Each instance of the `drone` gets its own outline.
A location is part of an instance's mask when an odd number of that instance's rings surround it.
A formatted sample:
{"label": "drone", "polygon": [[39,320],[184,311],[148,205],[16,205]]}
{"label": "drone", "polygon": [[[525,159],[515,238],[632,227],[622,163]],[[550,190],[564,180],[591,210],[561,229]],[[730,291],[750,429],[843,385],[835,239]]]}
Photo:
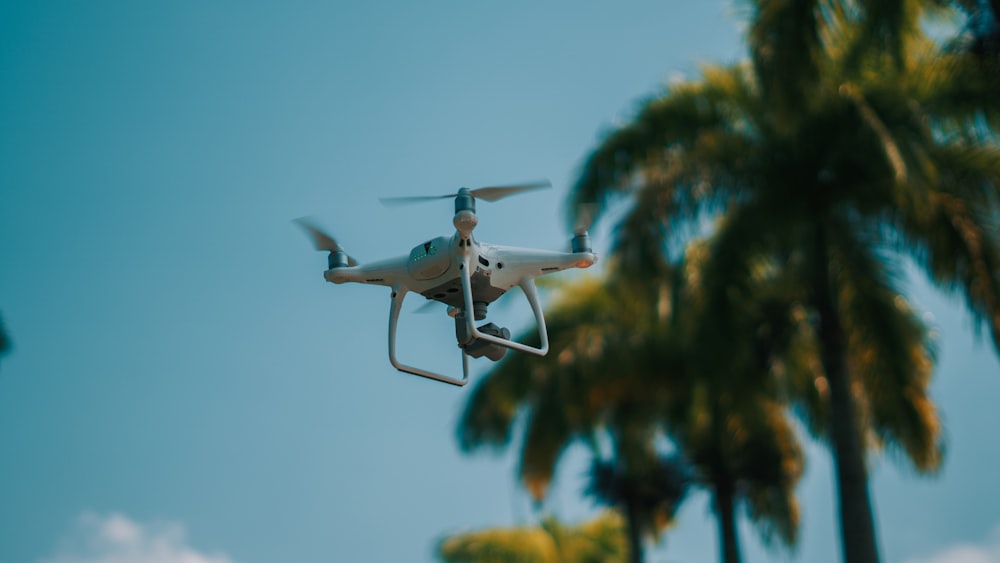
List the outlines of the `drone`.
{"label": "drone", "polygon": [[[417,196],[382,198],[383,205],[409,204],[454,197],[454,234],[430,239],[413,247],[408,255],[362,264],[349,255],[335,239],[304,218],[295,220],[312,239],[317,250],[329,252],[327,267],[322,276],[334,285],[351,282],[390,287],[391,293],[388,333],[388,354],[391,365],[402,372],[458,386],[465,386],[469,380],[469,358],[485,357],[495,362],[504,357],[508,349],[544,356],[549,348],[544,316],[534,281],[537,277],[572,268],[588,268],[597,261],[588,232],[591,214],[585,213],[574,228],[569,252],[510,247],[480,242],[472,236],[478,222],[476,200],[493,202],[513,194],[551,187],[547,181],[513,185],[493,186],[474,189],[462,188],[456,193],[438,196]],[[407,293],[419,293],[427,299],[446,304],[449,316],[454,317],[456,340],[461,351],[463,378],[450,377],[403,363],[396,358],[396,333],[403,302]],[[511,340],[510,331],[489,322],[476,327],[476,322],[485,320],[489,305],[514,287],[519,287],[527,298],[537,324],[540,346],[536,347]]]}

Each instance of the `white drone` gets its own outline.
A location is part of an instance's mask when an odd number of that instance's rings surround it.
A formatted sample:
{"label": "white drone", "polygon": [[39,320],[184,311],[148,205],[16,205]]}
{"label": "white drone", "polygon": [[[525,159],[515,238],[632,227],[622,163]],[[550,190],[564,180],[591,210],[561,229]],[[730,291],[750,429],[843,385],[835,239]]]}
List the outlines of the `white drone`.
{"label": "white drone", "polygon": [[[462,188],[455,195],[382,198],[384,204],[412,203],[436,199],[455,198],[454,235],[435,238],[417,245],[407,255],[362,265],[348,255],[336,240],[303,218],[296,221],[312,236],[318,250],[329,251],[328,268],[323,275],[331,283],[355,282],[391,287],[388,345],[389,362],[399,371],[463,387],[469,380],[469,356],[497,361],[504,356],[508,348],[542,356],[548,352],[548,341],[544,318],[533,278],[570,268],[587,268],[597,261],[587,232],[589,219],[585,219],[575,227],[570,252],[562,252],[509,247],[478,242],[471,235],[478,222],[475,205],[477,199],[492,202],[518,192],[549,187],[548,181],[527,184],[470,189]],[[416,292],[428,299],[448,304],[448,314],[455,319],[456,337],[462,351],[463,379],[453,378],[401,363],[396,357],[395,347],[398,318],[405,297],[408,292]],[[488,305],[516,286],[522,289],[534,313],[540,337],[540,347],[534,347],[510,340],[510,330],[489,323],[476,327],[474,322],[485,320]]]}

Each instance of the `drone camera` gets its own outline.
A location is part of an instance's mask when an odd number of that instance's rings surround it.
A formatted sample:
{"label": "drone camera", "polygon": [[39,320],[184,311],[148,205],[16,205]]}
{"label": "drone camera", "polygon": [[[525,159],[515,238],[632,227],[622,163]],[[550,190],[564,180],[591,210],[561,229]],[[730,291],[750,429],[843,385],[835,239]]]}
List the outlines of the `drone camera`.
{"label": "drone camera", "polygon": [[[501,346],[478,339],[473,339],[471,343],[465,345],[464,349],[467,354],[474,358],[485,356],[492,361],[496,362],[503,358],[507,351],[506,347]],[[478,327],[479,332],[507,340],[510,340],[510,332],[507,328],[499,327],[491,323]]]}
{"label": "drone camera", "polygon": [[[508,348],[473,337],[468,328],[464,311],[455,314],[456,328],[456,336],[460,346],[468,356],[475,358],[485,356],[493,361],[498,361],[504,357]],[[500,327],[492,323],[486,323],[476,329],[481,333],[510,341],[510,331],[506,328]]]}

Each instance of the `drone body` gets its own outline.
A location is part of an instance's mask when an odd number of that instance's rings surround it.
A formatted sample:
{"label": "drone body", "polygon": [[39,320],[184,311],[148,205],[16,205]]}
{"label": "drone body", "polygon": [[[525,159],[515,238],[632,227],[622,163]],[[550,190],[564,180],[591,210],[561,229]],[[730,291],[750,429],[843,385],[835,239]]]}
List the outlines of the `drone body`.
{"label": "drone body", "polygon": [[[478,222],[475,210],[476,198],[491,201],[521,191],[543,187],[548,184],[530,184],[518,186],[483,188],[475,190],[462,189],[456,194],[443,197],[455,197],[454,235],[434,238],[414,247],[407,255],[362,265],[352,258],[332,238],[307,223],[300,221],[313,237],[318,249],[329,251],[328,269],[323,274],[327,281],[337,284],[352,282],[384,286],[391,288],[391,299],[388,342],[390,363],[400,371],[459,386],[466,385],[469,375],[468,357],[486,357],[496,362],[510,349],[540,355],[547,354],[548,344],[544,318],[534,281],[536,277],[571,268],[587,268],[597,261],[597,256],[592,252],[585,225],[575,229],[571,253],[493,245],[475,240],[471,234]],[[406,294],[411,292],[448,305],[448,312],[455,320],[458,345],[462,351],[463,377],[458,379],[404,364],[396,358],[396,335],[400,310]],[[540,344],[537,348],[510,340],[509,331],[489,323],[476,327],[474,322],[484,320],[489,305],[513,287],[520,287],[528,300],[538,325]],[[383,203],[420,201],[433,198],[397,198]]]}

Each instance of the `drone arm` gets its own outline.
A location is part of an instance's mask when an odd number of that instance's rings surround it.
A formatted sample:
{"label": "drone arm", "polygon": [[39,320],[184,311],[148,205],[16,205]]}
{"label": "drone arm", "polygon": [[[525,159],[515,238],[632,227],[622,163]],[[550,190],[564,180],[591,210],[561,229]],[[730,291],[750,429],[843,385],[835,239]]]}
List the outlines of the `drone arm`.
{"label": "drone arm", "polygon": [[[508,348],[541,356],[546,355],[549,347],[543,313],[537,291],[532,277],[526,276],[520,279],[519,284],[526,296],[534,313],[539,330],[540,342],[540,347],[537,348],[513,341],[480,332],[474,325],[474,315],[466,313],[466,319],[468,332],[473,338],[485,341]],[[461,281],[466,311],[474,311],[470,272],[471,266],[471,256],[466,256],[459,263]]]}
{"label": "drone arm", "polygon": [[490,245],[491,254],[495,261],[504,265],[503,269],[494,272],[494,283],[509,287],[519,283],[521,279],[528,277],[533,278],[573,268],[586,268],[592,266],[597,260],[597,256],[591,252],[563,252]]}
{"label": "drone arm", "polygon": [[407,373],[462,387],[467,384],[469,377],[468,356],[462,351],[463,363],[463,379],[452,378],[439,374],[404,364],[397,360],[395,346],[399,315],[407,289],[397,286],[392,288],[388,339],[388,350],[390,363],[398,370]]}
{"label": "drone arm", "polygon": [[339,284],[349,282],[386,286],[392,288],[396,287],[399,283],[407,277],[407,266],[408,256],[394,258],[350,267],[338,267],[329,269],[324,272],[324,278],[329,282]]}

